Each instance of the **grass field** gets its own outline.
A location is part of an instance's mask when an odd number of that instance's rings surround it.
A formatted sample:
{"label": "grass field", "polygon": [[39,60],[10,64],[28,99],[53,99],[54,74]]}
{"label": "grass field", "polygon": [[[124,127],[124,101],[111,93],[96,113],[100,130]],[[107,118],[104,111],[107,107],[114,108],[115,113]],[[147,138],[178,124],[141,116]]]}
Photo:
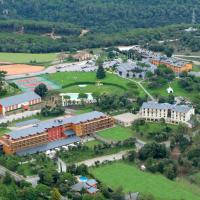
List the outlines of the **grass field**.
{"label": "grass field", "polygon": [[97,168],[93,168],[89,171],[99,180],[108,186],[115,189],[121,185],[125,192],[131,192],[150,193],[154,195],[156,200],[200,200],[200,188],[183,181],[178,182],[172,181],[159,174],[152,174],[147,172],[143,172],[134,166],[122,162],[118,162],[112,164],[101,166]]}
{"label": "grass field", "polygon": [[[54,81],[61,86],[78,83],[77,84],[77,85],[66,87],[61,90],[63,92],[85,92],[92,93],[98,91],[102,93],[105,92],[111,92],[120,93],[124,92],[124,90],[128,89],[128,85],[127,84],[131,82],[119,77],[116,75],[107,73],[106,78],[101,81],[104,85],[100,86],[96,86],[97,79],[96,78],[96,73],[94,72],[64,72],[62,73],[58,73],[45,75],[45,78]],[[81,83],[84,84],[84,82],[91,82],[95,84],[90,85],[86,85],[88,86],[84,88],[80,88],[77,86]],[[136,85],[135,84],[135,88],[138,89],[140,97],[145,95],[143,91]],[[111,85],[105,85],[108,84],[116,84],[115,86]],[[122,88],[120,87],[124,87],[124,89]]]}
{"label": "grass field", "polygon": [[30,64],[31,61],[35,61],[37,63],[46,63],[54,61],[56,58],[56,54],[54,53],[39,54],[23,53],[0,53],[0,62],[4,62],[21,63]]}
{"label": "grass field", "polygon": [[112,140],[115,141],[122,141],[127,139],[133,136],[133,132],[130,128],[126,128],[119,126],[115,126],[117,127],[107,129],[99,132],[97,134],[102,137],[106,139]]}
{"label": "grass field", "polygon": [[161,88],[149,89],[145,83],[144,85],[145,87],[153,96],[157,95],[166,96],[170,95],[167,93],[167,89],[170,85],[174,91],[173,95],[176,96],[182,96],[188,98],[192,100],[193,98],[196,94],[195,92],[188,92],[186,91],[178,85],[178,81],[177,79],[172,82],[166,85],[162,85],[164,86]]}
{"label": "grass field", "polygon": [[93,148],[95,145],[102,144],[101,142],[96,140],[91,140],[93,141],[89,141],[85,143],[86,146],[90,148]]}

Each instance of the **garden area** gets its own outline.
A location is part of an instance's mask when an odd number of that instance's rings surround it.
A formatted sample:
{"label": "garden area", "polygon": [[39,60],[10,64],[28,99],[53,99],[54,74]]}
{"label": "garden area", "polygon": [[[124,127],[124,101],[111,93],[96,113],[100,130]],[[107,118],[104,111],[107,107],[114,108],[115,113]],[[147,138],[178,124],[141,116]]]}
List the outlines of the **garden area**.
{"label": "garden area", "polygon": [[0,137],[4,135],[10,131],[9,129],[0,127]]}
{"label": "garden area", "polygon": [[105,139],[106,139],[114,141],[123,141],[134,136],[134,135],[133,131],[129,128],[127,128],[120,126],[116,125],[118,126],[116,126],[99,132],[96,134]]}
{"label": "garden area", "polygon": [[137,192],[149,194],[153,194],[156,200],[182,200],[180,199],[189,200],[200,200],[200,189],[196,186],[189,183],[181,180],[177,181],[172,181],[159,174],[152,174],[148,172],[144,172],[140,170],[135,166],[128,163],[122,162],[117,162],[109,164],[100,166],[95,168],[91,168],[90,171],[99,181],[114,189],[121,187],[123,188],[124,192]]}

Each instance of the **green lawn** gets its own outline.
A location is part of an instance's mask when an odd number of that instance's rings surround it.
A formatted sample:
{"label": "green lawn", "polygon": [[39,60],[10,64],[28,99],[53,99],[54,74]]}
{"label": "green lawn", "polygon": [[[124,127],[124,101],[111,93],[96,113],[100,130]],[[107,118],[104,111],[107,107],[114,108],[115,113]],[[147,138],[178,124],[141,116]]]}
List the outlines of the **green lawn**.
{"label": "green lawn", "polygon": [[5,128],[0,128],[0,137],[4,135],[10,131],[9,129]]}
{"label": "green lawn", "polygon": [[101,166],[97,168],[93,168],[89,171],[99,180],[108,186],[115,189],[118,187],[122,186],[125,192],[131,192],[150,193],[154,195],[157,200],[200,200],[200,189],[194,185],[189,184],[182,181],[178,182],[172,181],[159,174],[152,174],[147,172],[143,172],[134,166],[122,162],[118,162],[112,164]]}
{"label": "green lawn", "polygon": [[[98,91],[102,93],[104,92],[108,92],[121,93],[130,87],[126,84],[130,83],[130,81],[124,79],[116,75],[108,73],[106,74],[106,78],[101,81],[103,85],[101,86],[96,86],[97,81],[95,72],[65,72],[61,73],[57,72],[59,73],[45,75],[45,78],[56,82],[58,85],[63,86],[69,85],[61,90],[63,92],[90,92],[92,93]],[[84,84],[84,82],[90,82],[93,84],[85,84],[88,85],[84,88],[82,88],[78,87],[79,84]],[[138,87],[139,94],[140,96],[144,96],[144,92],[136,85],[135,86],[136,90]],[[131,82],[132,83],[132,87],[134,87],[134,83]],[[106,85],[108,84],[117,84],[115,85]],[[68,84],[77,84],[75,85],[71,85]]]}
{"label": "green lawn", "polygon": [[46,63],[54,61],[56,58],[56,54],[54,53],[39,54],[23,53],[0,53],[0,62],[6,62],[19,63],[23,63],[30,64],[31,61],[36,61],[36,63]]}
{"label": "green lawn", "polygon": [[167,89],[170,85],[174,91],[173,95],[176,96],[181,96],[186,97],[192,100],[193,98],[196,94],[196,92],[188,92],[179,86],[178,81],[178,79],[175,80],[170,83],[166,85],[162,85],[164,86],[161,88],[149,89],[147,86],[147,84],[144,84],[145,88],[154,96],[157,95],[166,96],[170,95],[167,93]]}
{"label": "green lawn", "polygon": [[95,145],[102,144],[100,141],[96,140],[91,140],[93,141],[89,141],[84,144],[86,146],[90,148],[93,148]]}
{"label": "green lawn", "polygon": [[165,133],[165,128],[167,127],[171,128],[171,131],[168,133],[170,134],[176,131],[177,127],[177,125],[168,124],[164,124],[157,122],[145,122],[145,124],[143,125],[138,126],[137,128],[135,127],[134,126],[133,131],[137,137],[145,141],[152,140],[153,140],[153,135],[151,135],[152,132],[157,133],[161,133],[163,130]]}
{"label": "green lawn", "polygon": [[106,139],[112,140],[115,141],[122,141],[127,139],[131,137],[133,137],[133,132],[130,128],[126,128],[121,126],[118,126],[111,128],[98,132],[97,134],[102,137]]}
{"label": "green lawn", "polygon": [[192,71],[196,72],[200,72],[200,65],[193,65],[193,67]]}

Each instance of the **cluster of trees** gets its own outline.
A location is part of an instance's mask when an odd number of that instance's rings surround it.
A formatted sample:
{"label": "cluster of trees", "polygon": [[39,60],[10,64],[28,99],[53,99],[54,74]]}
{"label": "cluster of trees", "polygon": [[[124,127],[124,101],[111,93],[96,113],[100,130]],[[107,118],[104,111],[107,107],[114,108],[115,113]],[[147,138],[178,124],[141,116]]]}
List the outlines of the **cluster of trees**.
{"label": "cluster of trees", "polygon": [[[190,0],[180,1],[167,0],[164,2],[160,0],[153,1],[149,0],[139,0],[135,1],[123,0],[120,1],[116,0],[111,0],[106,2],[102,0],[87,1],[72,0],[74,1],[66,0],[68,1],[58,0],[43,0],[43,2],[34,0],[27,1],[23,0],[19,0],[16,2],[8,0],[1,3],[0,12],[0,19],[28,19],[48,21],[67,22],[91,29],[94,31],[113,32],[118,31],[123,29],[126,30],[143,27],[152,27],[161,26],[169,24],[191,23],[191,19],[190,17],[195,4],[197,11],[200,7],[197,0]],[[200,13],[196,12],[198,20],[199,14]]]}
{"label": "cluster of trees", "polygon": [[53,107],[50,106],[46,106],[41,109],[41,115],[45,117],[53,116],[54,117],[62,115],[65,113],[65,109],[61,106],[59,105],[57,105]]}
{"label": "cluster of trees", "polygon": [[161,120],[161,126],[162,126],[161,130],[148,130],[148,124],[143,119],[139,119],[139,120],[134,121],[132,125],[132,129],[135,131],[137,131],[142,137],[144,134],[144,132],[142,128],[145,126],[146,128],[145,132],[145,136],[149,139],[152,139],[158,142],[163,142],[168,140],[170,136],[174,133],[171,127],[170,127],[166,124],[165,123],[165,119]]}
{"label": "cluster of trees", "polygon": [[41,21],[36,21],[30,20],[32,21],[24,20],[25,21],[19,20],[0,20],[0,32],[10,32],[8,33],[17,32],[23,34],[48,34],[52,33],[56,35],[72,35],[79,36],[81,33],[81,28],[72,24],[62,23],[56,23]]}
{"label": "cluster of trees", "polygon": [[149,73],[147,75],[147,79],[148,77],[150,84],[149,82],[148,87],[153,89],[161,87],[164,85],[165,85],[170,82],[175,78],[174,72],[169,68],[168,68],[164,65],[159,65],[157,69],[155,70],[155,74]]}
{"label": "cluster of trees", "polygon": [[184,90],[189,93],[193,92],[194,94],[193,99],[192,97],[192,102],[195,108],[196,113],[200,113],[200,100],[199,102],[200,94],[200,79],[199,77],[195,77],[191,75],[183,74],[181,74],[181,78],[178,82],[179,86]]}
{"label": "cluster of trees", "polygon": [[138,153],[138,158],[143,161],[145,161],[145,165],[147,169],[153,173],[159,172],[160,173],[164,174],[167,178],[172,179],[176,178],[177,174],[177,164],[173,160],[169,159],[169,152],[167,148],[164,145],[153,142],[154,143],[149,143],[144,146]]}
{"label": "cluster of trees", "polygon": [[[110,34],[99,33],[91,31],[82,37],[78,37],[77,35],[62,35],[62,38],[53,39],[47,36],[42,37],[37,34],[21,34],[4,32],[0,32],[0,51],[5,52],[22,52],[41,53],[52,52],[69,51],[73,52],[80,49],[93,48],[108,47],[120,45],[135,45],[139,44],[144,46],[148,43],[150,43],[154,41],[163,40],[167,38],[179,38],[181,34],[176,33],[182,33],[184,29],[189,26],[183,25],[177,25],[175,26],[169,26],[161,28],[149,29],[136,29],[130,30],[126,32],[122,31],[114,32]],[[140,56],[135,53],[136,52],[124,52],[124,54],[130,58],[136,58],[140,59]],[[113,57],[114,55],[108,55]],[[112,54],[112,52],[108,53]]]}
{"label": "cluster of trees", "polygon": [[4,96],[7,92],[5,85],[5,80],[6,72],[4,71],[0,71],[0,96]]}

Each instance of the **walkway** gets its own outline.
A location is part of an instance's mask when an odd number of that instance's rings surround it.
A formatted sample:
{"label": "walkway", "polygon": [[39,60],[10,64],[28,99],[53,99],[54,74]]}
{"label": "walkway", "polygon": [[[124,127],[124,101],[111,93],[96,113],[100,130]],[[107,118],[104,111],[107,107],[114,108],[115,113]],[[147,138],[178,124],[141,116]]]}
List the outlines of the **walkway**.
{"label": "walkway", "polygon": [[101,163],[105,161],[110,161],[121,160],[123,157],[124,156],[130,151],[128,150],[124,151],[122,151],[118,153],[110,155],[109,155],[98,157],[91,159],[87,160],[77,163],[77,165],[85,164],[86,166],[90,167],[95,165],[95,162],[99,161]]}

